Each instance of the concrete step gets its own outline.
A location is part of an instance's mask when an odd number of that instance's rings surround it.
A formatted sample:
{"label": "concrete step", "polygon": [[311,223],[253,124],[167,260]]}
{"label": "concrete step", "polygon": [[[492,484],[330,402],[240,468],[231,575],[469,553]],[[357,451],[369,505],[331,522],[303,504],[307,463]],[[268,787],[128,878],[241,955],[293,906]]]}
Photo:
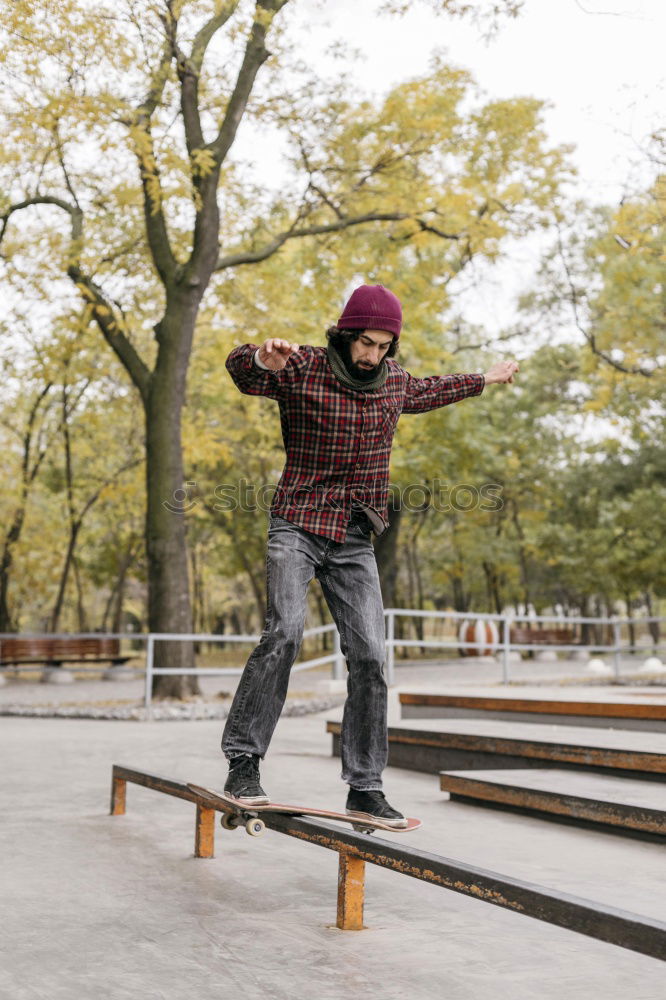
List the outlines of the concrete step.
{"label": "concrete step", "polygon": [[[662,781],[666,772],[666,735],[650,733],[586,729],[581,727],[551,726],[513,722],[469,719],[465,720],[413,720],[388,727],[389,765],[431,773],[454,770],[541,767],[554,766],[567,769],[590,770]],[[341,722],[329,721],[326,729],[333,735],[333,753],[339,755]]]}
{"label": "concrete step", "polygon": [[505,770],[440,772],[440,788],[450,794],[451,799],[500,806],[613,827],[620,831],[635,831],[666,836],[666,789],[659,784],[629,778],[554,769]]}
{"label": "concrete step", "polygon": [[508,695],[478,695],[414,692],[401,692],[399,696],[402,719],[425,718],[491,718],[496,720],[642,730],[666,733],[666,694],[658,696],[659,701],[643,696],[620,701],[611,697],[588,699],[558,698],[545,698],[534,695],[517,697]]}

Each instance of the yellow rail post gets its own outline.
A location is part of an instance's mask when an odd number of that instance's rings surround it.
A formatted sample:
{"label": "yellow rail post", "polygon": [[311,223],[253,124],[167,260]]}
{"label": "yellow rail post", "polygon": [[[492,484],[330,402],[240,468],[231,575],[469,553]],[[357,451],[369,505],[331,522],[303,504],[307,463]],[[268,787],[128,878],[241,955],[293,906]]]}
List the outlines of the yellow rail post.
{"label": "yellow rail post", "polygon": [[361,859],[346,852],[340,851],[339,856],[338,890],[337,911],[337,928],[344,930],[363,930],[363,916],[365,881],[365,862]]}
{"label": "yellow rail post", "polygon": [[126,794],[127,784],[126,780],[114,776],[112,779],[111,800],[110,815],[124,815],[126,812]]}
{"label": "yellow rail post", "polygon": [[214,858],[214,838],[215,810],[197,804],[196,809],[195,852],[195,857],[202,858]]}

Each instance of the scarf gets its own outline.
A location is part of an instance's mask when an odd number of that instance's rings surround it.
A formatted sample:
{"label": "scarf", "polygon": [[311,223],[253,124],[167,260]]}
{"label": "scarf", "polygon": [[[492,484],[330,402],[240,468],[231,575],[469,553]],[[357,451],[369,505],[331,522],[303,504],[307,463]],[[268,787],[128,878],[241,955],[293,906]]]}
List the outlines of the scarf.
{"label": "scarf", "polygon": [[377,375],[371,380],[361,380],[354,377],[349,373],[340,354],[329,341],[327,345],[327,354],[330,366],[339,382],[348,388],[356,390],[365,391],[381,388],[384,384],[388,375],[388,369],[385,359],[381,361]]}

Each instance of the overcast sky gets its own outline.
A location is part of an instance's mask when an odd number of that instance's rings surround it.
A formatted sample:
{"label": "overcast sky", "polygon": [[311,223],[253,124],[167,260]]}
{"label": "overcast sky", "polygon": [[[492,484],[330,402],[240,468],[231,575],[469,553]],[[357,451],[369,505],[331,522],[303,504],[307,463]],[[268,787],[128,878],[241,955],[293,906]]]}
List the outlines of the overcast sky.
{"label": "overcast sky", "polygon": [[[353,64],[354,78],[366,96],[380,96],[398,82],[427,72],[432,52],[444,51],[451,62],[469,70],[489,98],[531,96],[550,103],[545,115],[546,130],[554,143],[575,144],[573,159],[579,172],[578,191],[588,201],[612,205],[651,180],[653,172],[643,150],[649,133],[663,124],[666,101],[664,42],[666,38],[666,0],[526,0],[523,12],[516,20],[506,21],[493,40],[486,42],[475,25],[435,14],[416,0],[405,17],[397,18],[376,15],[381,0],[306,0],[292,8],[301,25],[303,53],[309,64],[336,77],[341,65],[326,53],[337,39],[362,51],[363,59]],[[464,301],[464,316],[497,333],[514,319],[516,296],[529,285],[540,255],[539,243],[530,241],[510,249],[508,259],[490,272]],[[250,142],[241,142],[239,152],[251,161]]]}
{"label": "overcast sky", "polygon": [[398,81],[426,72],[431,51],[444,49],[452,62],[469,69],[490,97],[531,96],[551,102],[546,118],[548,130],[555,142],[575,142],[581,184],[588,196],[617,202],[634,174],[632,167],[640,158],[639,146],[665,116],[666,92],[665,82],[666,0],[526,0],[523,12],[517,19],[505,22],[493,41],[485,42],[474,25],[431,13],[423,3],[415,2],[406,16],[398,18],[377,17],[378,0],[328,0],[322,5],[307,0],[301,7],[308,45],[308,62],[319,51],[318,62],[326,64],[325,50],[336,37],[363,50],[363,59],[354,67],[355,76],[367,90],[379,94]]}

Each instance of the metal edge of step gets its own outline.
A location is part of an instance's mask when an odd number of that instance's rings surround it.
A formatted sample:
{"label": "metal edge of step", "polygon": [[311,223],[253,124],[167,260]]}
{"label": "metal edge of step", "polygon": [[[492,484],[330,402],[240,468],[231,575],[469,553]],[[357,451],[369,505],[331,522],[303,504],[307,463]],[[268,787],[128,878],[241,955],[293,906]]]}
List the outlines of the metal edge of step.
{"label": "metal edge of step", "polygon": [[[483,778],[481,772],[475,777],[445,770],[439,772],[441,790],[453,796],[481,802],[529,810],[544,814],[553,814],[573,820],[581,820],[666,837],[666,810],[609,801],[588,796],[542,789],[536,789],[508,780],[504,782]],[[510,779],[511,771],[507,769],[507,778]]]}

